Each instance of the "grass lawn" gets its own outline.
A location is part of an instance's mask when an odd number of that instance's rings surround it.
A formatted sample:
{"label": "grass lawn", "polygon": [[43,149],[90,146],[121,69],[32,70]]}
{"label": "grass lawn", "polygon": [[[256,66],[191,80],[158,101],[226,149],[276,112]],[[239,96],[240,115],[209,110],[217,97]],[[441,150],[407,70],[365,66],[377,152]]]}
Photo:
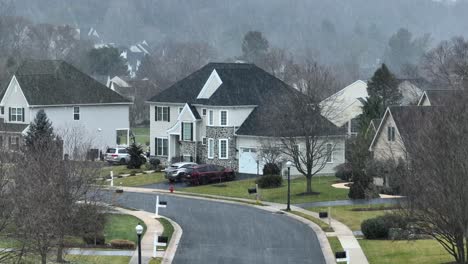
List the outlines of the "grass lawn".
{"label": "grass lawn", "polygon": [[107,222],[104,229],[104,233],[107,243],[114,239],[123,239],[132,241],[137,243],[137,237],[135,233],[135,227],[140,223],[144,228],[144,233],[147,228],[143,221],[135,217],[130,215],[116,214],[107,214]]}
{"label": "grass lawn", "polygon": [[336,237],[327,237],[327,238],[329,242],[333,253],[341,251],[343,251],[343,248],[338,238]]}
{"label": "grass lawn", "polygon": [[131,128],[135,136],[136,142],[141,145],[146,146],[146,143],[149,143],[150,139],[150,134],[149,127],[134,127],[136,128]]}
{"label": "grass lawn", "polygon": [[324,232],[332,232],[334,231],[333,228],[329,227],[329,225],[321,220],[309,215],[305,214],[301,212],[295,211],[291,211],[290,213],[294,214],[307,219],[313,222],[319,226]]}
{"label": "grass lawn", "polygon": [[161,264],[162,262],[162,258],[151,258],[150,262],[147,264]]}
{"label": "grass lawn", "polygon": [[[361,230],[361,222],[367,219],[382,215],[386,213],[392,210],[384,210],[362,211],[353,211],[353,209],[364,208],[372,208],[376,209],[380,208],[384,209],[385,208],[392,208],[391,205],[356,205],[352,206],[337,206],[331,207],[331,217],[336,219],[349,227],[352,231]],[[309,208],[308,210],[316,212],[323,211],[328,211],[328,207],[315,207],[313,208]]]}
{"label": "grass lawn", "polygon": [[[156,173],[138,175],[134,176],[131,176],[123,178],[114,178],[114,186],[123,186],[130,187],[146,185],[150,184],[159,183],[165,181],[164,174],[161,172],[154,172]],[[107,182],[108,185],[110,185],[110,182]]]}
{"label": "grass lawn", "polygon": [[[339,189],[331,187],[332,184],[339,179],[332,176],[321,176],[323,177],[314,176],[312,182],[312,188],[314,192],[320,192],[320,194],[310,195],[302,195],[306,189],[306,179],[303,177],[297,179],[291,180],[291,203],[300,203],[321,201],[340,200],[349,199],[347,198],[348,190],[344,189]],[[207,185],[183,188],[183,191],[202,194],[219,195],[233,197],[255,199],[253,195],[248,194],[247,189],[255,186],[255,179],[247,179],[249,180],[244,180]],[[279,188],[265,189],[260,189],[261,200],[266,201],[282,203],[286,203],[287,197],[287,181],[283,181],[283,185]]]}
{"label": "grass lawn", "polygon": [[450,263],[455,260],[434,240],[397,241],[383,240],[364,240],[358,240],[366,255],[370,263],[371,264],[388,264],[401,263],[410,264],[415,263],[435,264]]}
{"label": "grass lawn", "polygon": [[68,255],[64,258],[72,264],[76,263],[77,264],[105,264],[109,263],[116,264],[128,264],[131,258],[132,257],[124,256],[94,256],[74,255]]}
{"label": "grass lawn", "polygon": [[116,165],[112,166],[106,166],[101,169],[100,176],[102,177],[106,176],[110,176],[110,171],[113,171],[114,176],[116,176],[122,174],[128,174],[142,172],[145,168],[143,165],[141,169],[129,169],[125,166],[127,165]]}
{"label": "grass lawn", "polygon": [[[162,236],[164,236],[168,237],[168,243],[169,243],[172,237],[174,231],[174,227],[172,225],[168,220],[163,218],[159,218],[158,220],[163,226],[164,230]],[[158,247],[158,250],[166,250],[167,247]]]}

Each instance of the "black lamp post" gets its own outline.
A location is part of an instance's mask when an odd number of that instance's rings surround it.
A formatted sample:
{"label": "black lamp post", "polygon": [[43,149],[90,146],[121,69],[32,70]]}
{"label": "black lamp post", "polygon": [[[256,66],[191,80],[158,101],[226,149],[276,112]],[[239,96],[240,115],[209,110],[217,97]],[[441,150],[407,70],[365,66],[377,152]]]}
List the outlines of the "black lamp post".
{"label": "black lamp post", "polygon": [[288,169],[288,190],[287,197],[288,195],[287,200],[287,206],[286,210],[288,211],[292,210],[290,208],[290,167],[293,165],[291,161],[287,161],[286,164],[286,165]]}
{"label": "black lamp post", "polygon": [[140,222],[136,227],[135,229],[138,237],[138,264],[140,264],[142,263],[141,258],[141,236],[143,232],[144,227],[140,225]]}

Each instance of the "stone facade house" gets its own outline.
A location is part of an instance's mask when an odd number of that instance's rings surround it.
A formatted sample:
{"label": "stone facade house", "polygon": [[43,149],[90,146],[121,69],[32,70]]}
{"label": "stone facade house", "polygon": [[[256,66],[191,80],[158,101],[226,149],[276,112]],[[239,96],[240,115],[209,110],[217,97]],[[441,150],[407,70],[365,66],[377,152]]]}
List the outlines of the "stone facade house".
{"label": "stone facade house", "polygon": [[[215,164],[230,167],[241,173],[252,174],[262,174],[263,161],[258,158],[258,153],[263,140],[273,140],[275,126],[280,126],[271,114],[271,107],[275,106],[279,100],[295,95],[305,96],[278,79],[253,64],[237,63],[210,63],[147,100],[150,106],[150,137],[151,155],[155,156],[165,164],[181,160]],[[322,173],[332,173],[335,166],[344,162],[344,133],[331,139],[336,147],[330,155],[332,156]]]}

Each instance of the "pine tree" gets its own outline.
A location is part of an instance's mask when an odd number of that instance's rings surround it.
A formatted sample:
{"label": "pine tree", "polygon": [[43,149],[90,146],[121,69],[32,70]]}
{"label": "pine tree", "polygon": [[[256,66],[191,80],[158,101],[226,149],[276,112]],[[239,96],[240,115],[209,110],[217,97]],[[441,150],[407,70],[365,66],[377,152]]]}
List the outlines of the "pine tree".
{"label": "pine tree", "polygon": [[394,105],[398,105],[402,99],[402,95],[398,88],[398,81],[394,75],[390,71],[385,64],[381,64],[383,65],[377,70],[369,81],[367,90],[370,98],[377,97],[381,99],[384,111],[388,106]]}
{"label": "pine tree", "polygon": [[44,150],[51,146],[57,139],[57,137],[54,133],[53,129],[52,124],[49,120],[44,110],[39,110],[33,122],[29,124],[29,129],[25,137],[25,144],[27,149],[32,151],[37,150],[37,151]]}
{"label": "pine tree", "polygon": [[130,156],[130,160],[127,166],[127,168],[132,169],[139,169],[144,163],[144,158],[142,157],[143,153],[143,151],[142,147],[134,142],[127,148],[127,150]]}

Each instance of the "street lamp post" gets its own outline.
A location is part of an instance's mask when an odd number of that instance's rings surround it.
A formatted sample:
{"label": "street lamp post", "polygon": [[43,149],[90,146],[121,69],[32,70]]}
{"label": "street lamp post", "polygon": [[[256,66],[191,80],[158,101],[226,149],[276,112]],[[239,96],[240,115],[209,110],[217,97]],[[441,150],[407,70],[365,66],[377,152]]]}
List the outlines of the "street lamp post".
{"label": "street lamp post", "polygon": [[140,264],[142,263],[141,258],[141,236],[143,232],[144,227],[140,225],[140,223],[139,222],[135,229],[138,237],[138,264]]}
{"label": "street lamp post", "polygon": [[291,161],[287,161],[286,164],[286,165],[288,169],[288,190],[287,197],[288,195],[287,200],[287,206],[286,210],[288,211],[292,210],[290,208],[290,167],[293,165]]}

